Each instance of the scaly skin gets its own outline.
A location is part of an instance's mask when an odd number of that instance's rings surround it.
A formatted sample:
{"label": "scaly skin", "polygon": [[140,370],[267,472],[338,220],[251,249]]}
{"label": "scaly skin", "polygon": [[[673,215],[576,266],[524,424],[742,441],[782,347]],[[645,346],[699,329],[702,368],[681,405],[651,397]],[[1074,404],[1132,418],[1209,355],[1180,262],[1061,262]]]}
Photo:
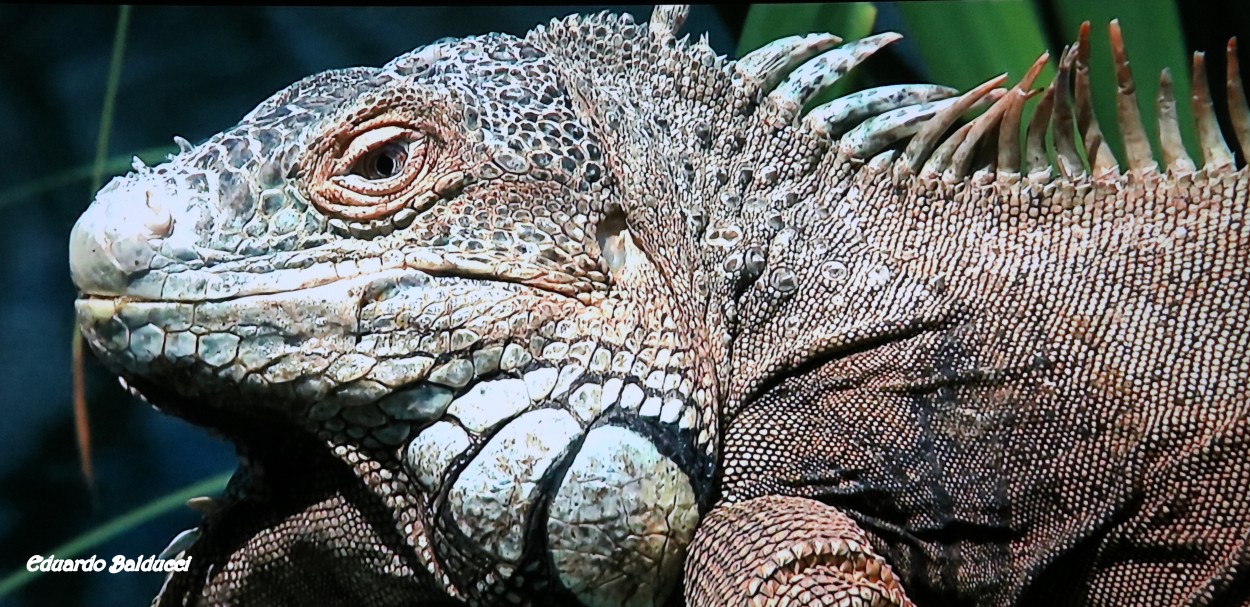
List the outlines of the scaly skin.
{"label": "scaly skin", "polygon": [[[1072,147],[1102,145],[1081,104],[1083,55],[1073,51],[1050,94],[1059,176],[1016,138],[1025,88],[993,91],[1000,79],[949,102],[950,90],[915,85],[842,101],[858,113],[807,103],[837,75],[897,37],[877,36],[812,59],[837,41],[823,34],[780,41],[734,63],[675,36],[685,12],[665,6],[644,27],[617,16],[570,17],[519,38],[493,36],[441,42],[385,65],[315,75],[272,97],[234,127],[155,166],[112,181],[75,226],[70,245],[80,324],[94,352],[148,400],[235,441],[244,460],[238,477],[188,547],[192,571],[171,576],[155,604],[522,604],[653,605],[798,604],[879,605],[1083,603],[1094,604],[1231,604],[1247,601],[1250,521],[1247,402],[1247,178],[1204,140],[1205,167],[1189,170],[1165,141],[1166,168],[1150,167],[1139,153],[1122,174],[1101,154],[1087,173]],[[994,104],[982,117],[948,136],[946,126],[980,99]],[[1075,69],[1081,140],[1071,136],[1067,69]]]}

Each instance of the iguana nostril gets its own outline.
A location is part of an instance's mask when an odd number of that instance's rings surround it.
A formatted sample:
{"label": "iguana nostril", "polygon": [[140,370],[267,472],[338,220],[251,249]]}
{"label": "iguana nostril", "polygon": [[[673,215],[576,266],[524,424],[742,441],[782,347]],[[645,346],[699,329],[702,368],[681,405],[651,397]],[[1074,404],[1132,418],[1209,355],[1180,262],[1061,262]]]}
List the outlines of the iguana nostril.
{"label": "iguana nostril", "polygon": [[96,199],[72,228],[70,242],[70,256],[71,274],[76,285],[86,293],[94,295],[119,295],[127,293],[131,279],[135,274],[149,270],[157,252],[153,241],[171,236],[175,223],[173,216],[156,191],[144,190],[142,201],[134,199],[134,188],[143,186],[132,178],[117,178],[98,192]]}
{"label": "iguana nostril", "polygon": [[152,212],[152,216],[144,220],[144,226],[151,230],[153,236],[162,238],[167,237],[172,233],[174,223],[171,213],[159,201],[155,201],[150,190],[146,195],[146,206]]}

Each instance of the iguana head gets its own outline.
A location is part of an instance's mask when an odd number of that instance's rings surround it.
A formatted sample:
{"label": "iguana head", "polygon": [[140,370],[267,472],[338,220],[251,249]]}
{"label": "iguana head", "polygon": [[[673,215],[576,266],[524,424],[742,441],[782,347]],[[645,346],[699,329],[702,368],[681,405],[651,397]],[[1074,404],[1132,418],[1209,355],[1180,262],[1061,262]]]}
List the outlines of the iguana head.
{"label": "iguana head", "polygon": [[[381,595],[425,592],[489,602],[556,591],[589,602],[661,603],[673,588],[700,509],[709,503],[715,437],[716,365],[726,349],[719,309],[709,311],[709,281],[685,244],[700,239],[703,193],[679,179],[692,98],[654,107],[637,78],[658,78],[654,91],[693,85],[681,79],[719,77],[715,55],[674,45],[672,30],[681,13],[668,11],[651,27],[609,14],[554,22],[522,39],[497,35],[437,42],[382,66],[327,72],[300,81],[265,101],[234,126],[154,167],[142,167],[108,184],[74,227],[70,247],[79,321],[91,349],[132,388],[161,408],[235,440],[249,467],[190,552],[212,568],[172,581],[166,596],[207,594],[219,600],[269,574],[265,559],[288,558],[326,578],[369,575]],[[266,601],[300,586],[252,591]],[[354,524],[370,531],[342,538]]]}

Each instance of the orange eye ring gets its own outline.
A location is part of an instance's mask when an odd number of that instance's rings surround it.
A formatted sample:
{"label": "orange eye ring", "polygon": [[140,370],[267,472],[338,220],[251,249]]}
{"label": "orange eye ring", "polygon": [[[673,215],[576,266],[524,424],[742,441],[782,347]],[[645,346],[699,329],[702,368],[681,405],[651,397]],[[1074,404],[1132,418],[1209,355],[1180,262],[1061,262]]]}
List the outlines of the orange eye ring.
{"label": "orange eye ring", "polygon": [[399,117],[383,115],[326,137],[309,151],[311,169],[303,185],[304,192],[313,205],[327,215],[357,221],[384,219],[397,212],[425,193],[424,189],[413,186],[429,174],[431,138],[422,129]]}

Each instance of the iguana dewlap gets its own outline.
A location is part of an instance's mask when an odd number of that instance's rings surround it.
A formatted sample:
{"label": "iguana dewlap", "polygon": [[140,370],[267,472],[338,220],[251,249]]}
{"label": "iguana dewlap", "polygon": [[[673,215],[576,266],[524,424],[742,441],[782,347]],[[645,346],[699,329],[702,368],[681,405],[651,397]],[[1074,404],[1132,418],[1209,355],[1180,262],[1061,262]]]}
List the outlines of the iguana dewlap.
{"label": "iguana dewlap", "polygon": [[[570,16],[518,38],[500,35],[441,41],[376,67],[315,74],[274,95],[228,130],[108,184],[74,227],[70,248],[79,324],[93,351],[137,392],[161,408],[233,440],[244,464],[199,530],[175,543],[194,563],[168,579],[156,605],[675,605],[821,605],[1244,604],[1250,601],[1250,361],[1247,185],[1215,123],[1199,55],[1193,98],[1203,158],[1195,163],[1183,150],[1167,73],[1159,100],[1161,164],[1144,134],[1117,24],[1111,25],[1126,157],[1119,165],[1089,108],[1088,43],[1064,52],[1058,77],[1026,112],[1037,68],[1010,90],[1001,76],[965,94],[929,84],[865,89],[815,107],[811,100],[897,35],[888,33],[844,44],[827,33],[783,38],[735,61],[677,34],[686,11],[663,6],[642,26],[626,15]],[[1240,148],[1250,150],[1250,119],[1230,45],[1230,109]],[[959,119],[978,105],[986,111],[957,129]]]}

